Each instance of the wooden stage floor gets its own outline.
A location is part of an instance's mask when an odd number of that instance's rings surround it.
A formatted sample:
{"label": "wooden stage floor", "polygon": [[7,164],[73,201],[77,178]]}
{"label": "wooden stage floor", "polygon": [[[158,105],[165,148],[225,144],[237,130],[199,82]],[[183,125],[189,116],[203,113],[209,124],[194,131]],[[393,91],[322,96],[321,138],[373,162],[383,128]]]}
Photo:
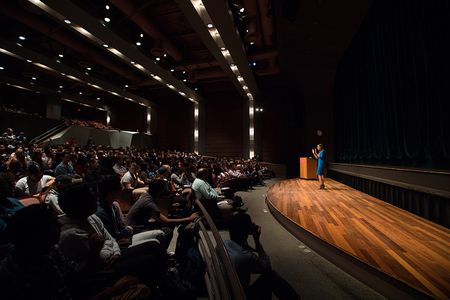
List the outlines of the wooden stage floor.
{"label": "wooden stage floor", "polygon": [[382,201],[335,181],[327,179],[326,183],[327,189],[319,190],[317,181],[293,179],[282,181],[271,186],[266,194],[269,208],[274,209],[306,231],[362,262],[434,298],[445,299],[450,299],[450,230]]}

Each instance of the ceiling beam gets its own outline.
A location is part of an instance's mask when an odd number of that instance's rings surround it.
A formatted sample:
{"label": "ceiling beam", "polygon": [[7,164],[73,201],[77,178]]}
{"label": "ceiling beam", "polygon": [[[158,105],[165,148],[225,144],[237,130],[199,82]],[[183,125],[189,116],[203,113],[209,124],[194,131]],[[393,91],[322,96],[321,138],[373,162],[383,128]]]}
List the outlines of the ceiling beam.
{"label": "ceiling beam", "polygon": [[62,92],[57,94],[54,89],[47,88],[38,84],[34,84],[32,85],[24,80],[19,80],[11,77],[1,76],[0,81],[4,83],[5,85],[15,87],[21,89],[28,90],[28,91],[46,95],[57,95],[62,99],[66,101],[70,100],[81,105],[87,106],[99,110],[108,111],[109,107],[84,98],[79,95],[76,96]]}
{"label": "ceiling beam", "polygon": [[112,84],[95,78],[82,72],[60,63],[58,63],[52,58],[47,57],[13,43],[0,39],[0,53],[2,53],[32,64],[44,70],[49,71],[59,77],[62,77],[66,80],[70,80],[86,86],[89,88],[107,92],[113,95],[117,96],[144,106],[152,106],[153,103],[144,98],[124,90]]}
{"label": "ceiling beam", "polygon": [[201,39],[219,63],[220,66],[228,76],[241,94],[247,95],[248,91],[243,90],[243,85],[237,78],[236,74],[231,70],[229,61],[225,57],[221,48],[211,34],[207,26],[206,22],[211,22],[220,35],[226,49],[234,62],[245,82],[245,84],[254,97],[258,97],[259,91],[252,70],[250,69],[248,60],[238,31],[234,24],[233,18],[228,6],[227,1],[207,0],[199,1],[193,0],[197,3],[202,2],[201,8],[198,12],[191,1],[185,0],[176,0],[176,1],[188,20],[196,31]]}
{"label": "ceiling beam", "polygon": [[83,37],[106,51],[108,51],[129,65],[149,76],[157,80],[160,84],[168,87],[190,101],[197,102],[201,100],[199,95],[177,79],[168,71],[158,65],[152,60],[141,52],[138,48],[124,40],[103,24],[76,5],[72,1],[62,0],[27,0],[31,3],[37,6],[55,19]]}

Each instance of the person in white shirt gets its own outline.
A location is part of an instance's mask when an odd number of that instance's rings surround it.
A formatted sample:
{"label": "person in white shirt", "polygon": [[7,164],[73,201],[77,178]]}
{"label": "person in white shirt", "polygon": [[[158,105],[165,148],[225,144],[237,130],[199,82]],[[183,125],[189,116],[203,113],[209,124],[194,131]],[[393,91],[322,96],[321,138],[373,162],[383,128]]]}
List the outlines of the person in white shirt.
{"label": "person in white shirt", "polygon": [[18,180],[15,187],[16,191],[16,196],[20,198],[27,197],[39,196],[43,189],[50,187],[53,183],[55,179],[54,177],[47,175],[43,175],[41,168],[36,162],[31,161],[28,165],[28,176],[22,178]]}

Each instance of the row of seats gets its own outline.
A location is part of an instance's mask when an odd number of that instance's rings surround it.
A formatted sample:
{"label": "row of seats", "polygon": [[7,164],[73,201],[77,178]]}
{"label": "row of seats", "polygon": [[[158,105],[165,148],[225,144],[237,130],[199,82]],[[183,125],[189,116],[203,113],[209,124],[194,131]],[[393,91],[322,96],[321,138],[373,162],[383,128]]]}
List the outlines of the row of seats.
{"label": "row of seats", "polygon": [[[203,280],[204,266],[196,265],[195,247],[188,225],[197,222],[202,216],[195,204],[196,200],[200,200],[218,225],[226,227],[233,225],[234,216],[244,215],[243,200],[233,193],[239,189],[249,189],[258,184],[264,184],[263,180],[270,172],[253,160],[233,160],[222,158],[206,158],[196,154],[173,151],[157,151],[146,149],[114,149],[102,146],[47,146],[42,149],[18,143],[17,148],[0,147],[2,161],[0,167],[0,247],[3,260],[0,265],[3,282],[8,282],[7,298],[14,298],[18,295],[40,295],[44,298],[64,297],[68,295],[73,298],[100,297],[108,298],[129,293],[140,295],[144,299],[158,297],[170,299],[196,297],[207,291]],[[28,279],[16,280],[22,273],[41,264],[44,256],[46,268],[39,268],[42,280]],[[175,229],[179,232],[175,256],[167,251]],[[237,226],[235,231],[242,231],[242,226]],[[51,275],[54,280],[43,280]],[[20,262],[26,258],[26,266]]]}

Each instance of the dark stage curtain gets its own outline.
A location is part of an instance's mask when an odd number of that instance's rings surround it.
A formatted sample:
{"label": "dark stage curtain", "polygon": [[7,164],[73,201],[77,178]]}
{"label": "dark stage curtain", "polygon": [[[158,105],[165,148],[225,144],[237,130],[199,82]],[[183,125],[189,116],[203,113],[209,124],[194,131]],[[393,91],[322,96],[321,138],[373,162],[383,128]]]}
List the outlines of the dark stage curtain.
{"label": "dark stage curtain", "polygon": [[450,199],[427,194],[371,180],[359,177],[336,172],[330,170],[328,175],[332,178],[365,193],[403,209],[443,226],[450,228]]}
{"label": "dark stage curtain", "polygon": [[350,163],[383,164],[409,166],[425,168],[450,169],[450,4],[450,0],[374,0],[373,4],[338,67],[335,83],[335,131],[336,161]]}

